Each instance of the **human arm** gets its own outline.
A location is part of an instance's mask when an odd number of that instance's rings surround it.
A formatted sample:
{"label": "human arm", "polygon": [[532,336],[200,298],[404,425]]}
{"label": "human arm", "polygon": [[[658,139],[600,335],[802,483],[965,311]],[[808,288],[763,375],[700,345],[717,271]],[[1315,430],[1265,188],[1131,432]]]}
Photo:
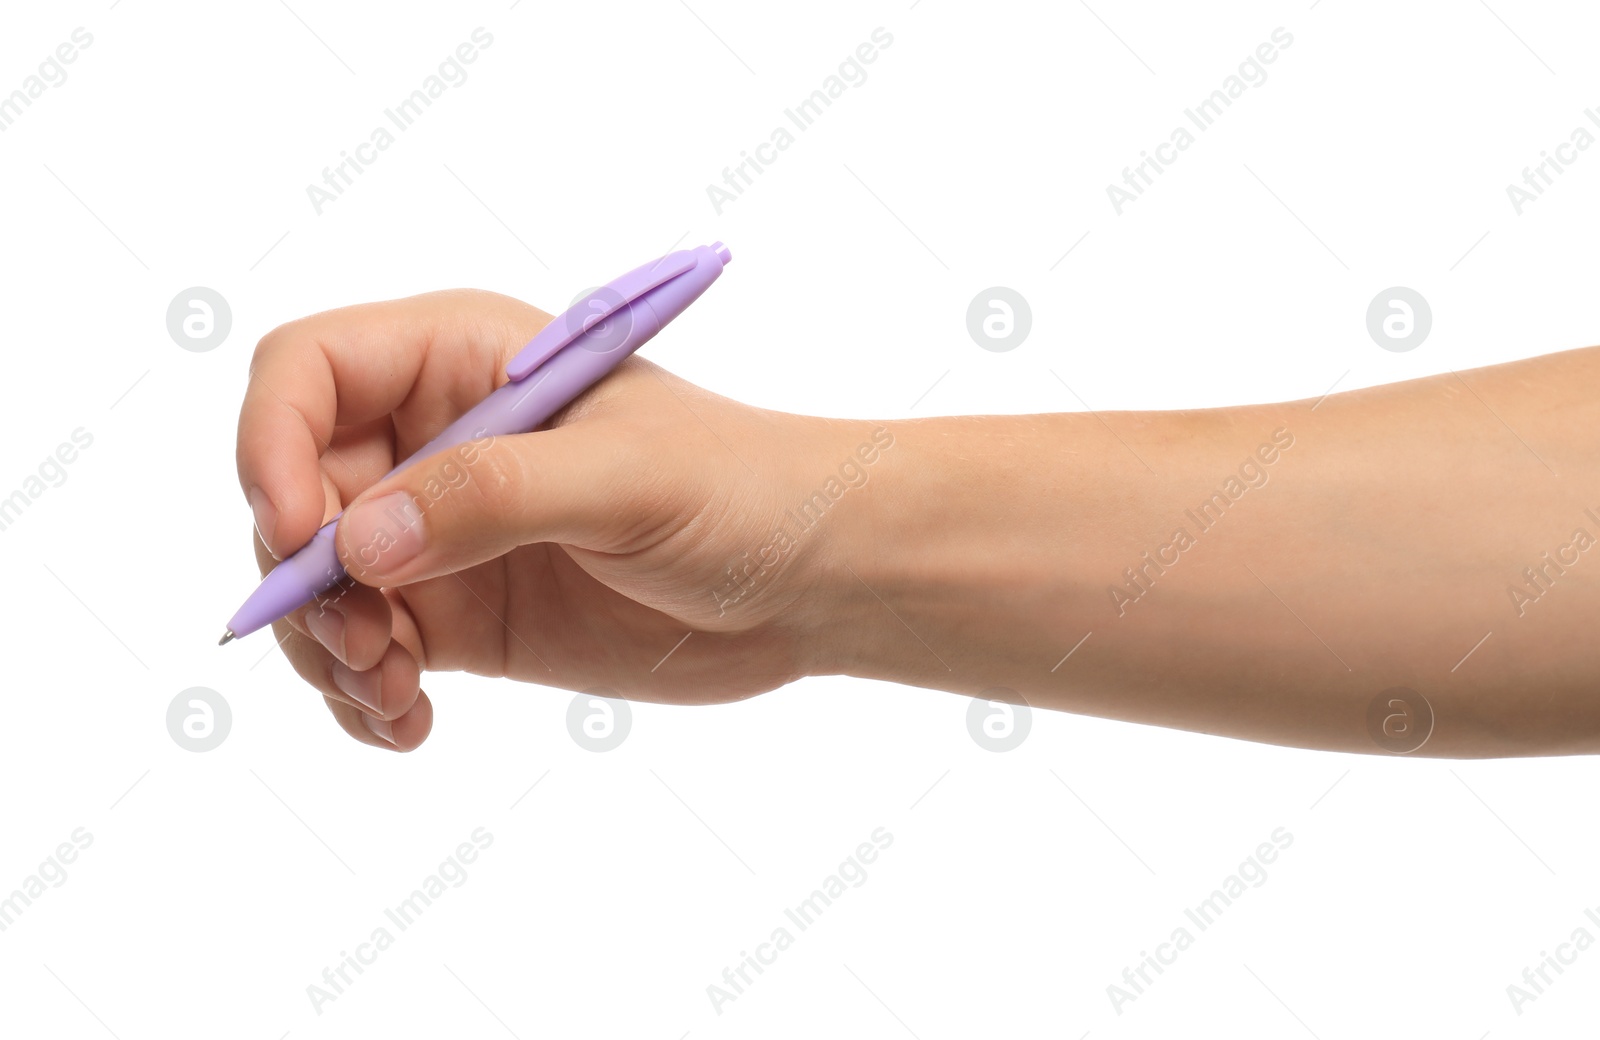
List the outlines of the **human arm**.
{"label": "human arm", "polygon": [[[634,358],[534,434],[496,439],[467,464],[438,456],[389,479],[386,470],[502,381],[504,362],[549,316],[492,293],[444,293],[320,314],[274,331],[259,346],[240,427],[240,483],[270,504],[257,528],[280,557],[349,503],[339,534],[342,560],[360,585],[279,625],[286,653],[357,740],[409,750],[427,736],[433,709],[418,687],[424,670],[465,670],[574,689],[605,686],[627,697],[700,703],[753,695],[811,674],[846,673],[973,695],[1006,696],[1044,707],[1306,747],[1380,751],[1367,722],[1373,699],[1398,686],[1423,694],[1438,718],[1421,755],[1544,754],[1593,750],[1598,722],[1587,688],[1599,662],[1584,635],[1600,604],[1600,570],[1571,545],[1575,529],[1600,534],[1589,514],[1600,414],[1584,391],[1600,376],[1600,354],[1590,349],[1308,401],[1199,411],[961,417],[877,422],[790,415],[723,399]],[[393,493],[422,504],[422,521],[370,564],[359,557],[386,511],[361,508]],[[1533,603],[1512,604],[1506,588],[1563,546],[1576,554]]]}

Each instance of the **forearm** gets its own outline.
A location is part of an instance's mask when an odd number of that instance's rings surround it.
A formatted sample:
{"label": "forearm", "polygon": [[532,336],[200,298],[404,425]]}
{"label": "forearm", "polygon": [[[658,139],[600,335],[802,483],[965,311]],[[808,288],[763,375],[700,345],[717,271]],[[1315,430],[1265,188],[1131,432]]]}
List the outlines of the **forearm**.
{"label": "forearm", "polygon": [[1383,691],[1400,686],[1425,696],[1437,720],[1421,755],[1463,756],[1600,751],[1600,644],[1591,633],[1600,613],[1600,552],[1588,553],[1585,541],[1600,538],[1599,351],[1587,350],[1301,402],[1203,411],[949,418],[886,424],[895,442],[828,536],[830,604],[821,669],[979,695],[1000,688],[1033,705],[1285,744],[1355,751],[1382,751],[1369,729],[1369,706]]}

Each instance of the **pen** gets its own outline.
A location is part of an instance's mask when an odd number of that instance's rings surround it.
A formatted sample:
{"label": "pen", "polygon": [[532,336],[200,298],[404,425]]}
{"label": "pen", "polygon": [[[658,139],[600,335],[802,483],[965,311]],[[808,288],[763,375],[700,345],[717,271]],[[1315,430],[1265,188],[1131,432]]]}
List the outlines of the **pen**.
{"label": "pen", "polygon": [[[716,280],[732,256],[720,241],[707,246],[673,252],[623,275],[585,296],[534,336],[507,366],[508,382],[454,422],[430,442],[390,472],[389,476],[437,453],[481,438],[531,432],[612,370],[680,314]],[[318,530],[309,542],[270,571],[229,622],[219,645],[252,633],[298,609],[349,578],[335,551],[337,516]]]}

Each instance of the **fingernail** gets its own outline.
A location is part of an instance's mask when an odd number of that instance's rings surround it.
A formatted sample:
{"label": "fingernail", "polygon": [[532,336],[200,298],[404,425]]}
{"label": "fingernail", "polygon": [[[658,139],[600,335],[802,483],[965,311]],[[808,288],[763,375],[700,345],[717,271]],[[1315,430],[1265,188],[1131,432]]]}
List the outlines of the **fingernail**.
{"label": "fingernail", "polygon": [[422,515],[407,492],[393,492],[349,509],[341,521],[347,547],[358,567],[364,570],[381,574],[390,574],[420,554],[425,545],[425,535]]}
{"label": "fingernail", "polygon": [[367,728],[377,736],[391,745],[398,746],[392,734],[392,726],[391,722],[375,718],[369,715],[363,715],[362,718]]}
{"label": "fingernail", "polygon": [[248,498],[252,511],[256,530],[261,540],[275,559],[279,558],[272,547],[272,539],[278,514],[269,497],[258,487],[253,486],[249,489]]}
{"label": "fingernail", "polygon": [[313,607],[306,615],[306,624],[312,635],[341,662],[348,662],[345,640],[346,630],[346,620],[341,611],[329,604],[324,604],[319,607]]}
{"label": "fingernail", "polygon": [[335,661],[332,667],[332,677],[336,687],[348,696],[373,712],[382,714],[381,669],[375,669],[364,672],[357,672],[351,669],[341,661]]}

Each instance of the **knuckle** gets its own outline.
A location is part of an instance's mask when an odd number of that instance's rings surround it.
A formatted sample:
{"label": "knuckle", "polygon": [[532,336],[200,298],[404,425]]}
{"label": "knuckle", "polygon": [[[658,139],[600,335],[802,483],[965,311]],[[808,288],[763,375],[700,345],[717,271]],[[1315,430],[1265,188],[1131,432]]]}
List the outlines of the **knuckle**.
{"label": "knuckle", "polygon": [[300,319],[278,325],[269,331],[258,340],[252,355],[251,370],[253,374],[257,364],[281,350],[294,338],[295,330],[300,323]]}

